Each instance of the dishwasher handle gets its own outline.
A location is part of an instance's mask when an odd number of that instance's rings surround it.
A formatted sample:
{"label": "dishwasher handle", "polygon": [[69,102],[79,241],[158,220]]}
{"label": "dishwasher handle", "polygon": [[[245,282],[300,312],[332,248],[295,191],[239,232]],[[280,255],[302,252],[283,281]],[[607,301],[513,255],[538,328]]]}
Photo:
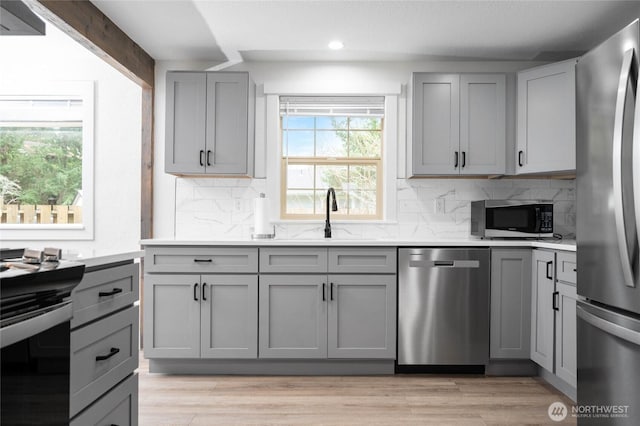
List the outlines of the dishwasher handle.
{"label": "dishwasher handle", "polygon": [[409,260],[409,267],[416,268],[444,268],[459,269],[480,268],[480,260]]}

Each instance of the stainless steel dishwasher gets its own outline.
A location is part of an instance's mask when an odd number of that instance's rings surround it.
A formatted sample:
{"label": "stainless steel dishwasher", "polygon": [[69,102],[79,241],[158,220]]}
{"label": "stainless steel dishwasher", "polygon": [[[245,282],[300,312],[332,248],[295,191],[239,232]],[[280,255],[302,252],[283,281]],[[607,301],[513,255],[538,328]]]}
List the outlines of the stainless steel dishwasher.
{"label": "stainless steel dishwasher", "polygon": [[436,366],[453,368],[457,366],[478,366],[482,373],[489,357],[489,307],[490,251],[485,248],[473,249],[451,248],[435,249],[403,248],[399,250],[398,339],[398,371],[403,372],[403,366]]}

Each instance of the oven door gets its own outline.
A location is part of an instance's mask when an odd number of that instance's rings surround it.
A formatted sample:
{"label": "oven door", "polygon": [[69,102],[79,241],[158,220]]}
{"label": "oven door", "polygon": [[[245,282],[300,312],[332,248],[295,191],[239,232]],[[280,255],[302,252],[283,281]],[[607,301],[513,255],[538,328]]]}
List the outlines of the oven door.
{"label": "oven door", "polygon": [[2,424],[21,425],[67,425],[69,421],[69,394],[70,328],[72,309],[70,301],[25,314],[25,318],[11,318],[12,323],[0,329],[2,346],[0,355],[1,373],[1,396],[0,400]]}

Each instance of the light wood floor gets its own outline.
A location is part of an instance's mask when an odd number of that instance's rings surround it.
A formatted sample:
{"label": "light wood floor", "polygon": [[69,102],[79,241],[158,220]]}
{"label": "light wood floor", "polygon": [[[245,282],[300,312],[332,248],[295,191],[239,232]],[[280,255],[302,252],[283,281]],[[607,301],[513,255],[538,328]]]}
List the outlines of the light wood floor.
{"label": "light wood floor", "polygon": [[[139,422],[140,426],[179,425],[304,425],[312,424],[335,425],[429,425],[463,424],[476,425],[557,424],[548,418],[547,409],[552,402],[561,401],[570,409],[572,402],[550,386],[536,378],[521,377],[448,376],[436,375],[358,376],[275,376],[183,376],[148,374],[148,362],[141,356],[139,372]],[[569,416],[563,424],[575,424],[575,420]]]}

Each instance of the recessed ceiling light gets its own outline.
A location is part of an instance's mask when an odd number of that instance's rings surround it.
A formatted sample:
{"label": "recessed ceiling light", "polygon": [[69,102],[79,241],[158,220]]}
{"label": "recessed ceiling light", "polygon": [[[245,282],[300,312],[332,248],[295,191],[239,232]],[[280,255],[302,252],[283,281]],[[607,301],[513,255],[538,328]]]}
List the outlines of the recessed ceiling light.
{"label": "recessed ceiling light", "polygon": [[329,43],[328,46],[331,50],[339,50],[345,47],[342,41],[338,40],[334,40]]}

